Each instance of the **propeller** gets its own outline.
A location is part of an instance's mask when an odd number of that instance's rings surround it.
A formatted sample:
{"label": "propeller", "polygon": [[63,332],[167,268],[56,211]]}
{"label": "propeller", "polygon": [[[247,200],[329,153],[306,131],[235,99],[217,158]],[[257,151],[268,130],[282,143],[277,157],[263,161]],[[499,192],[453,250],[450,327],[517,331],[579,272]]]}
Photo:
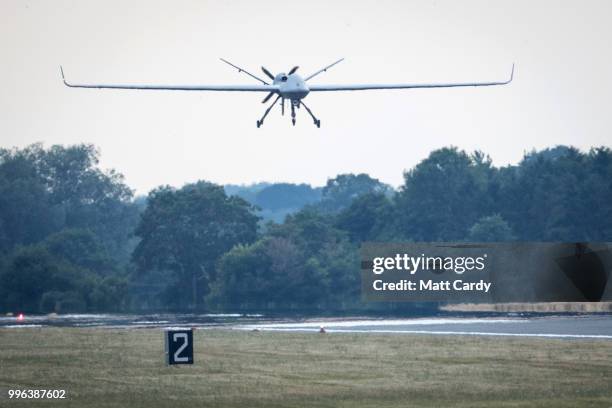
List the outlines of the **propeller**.
{"label": "propeller", "polygon": [[[270,79],[274,80],[275,78],[271,73],[271,72],[264,67],[262,65],[261,69]],[[270,92],[262,101],[264,104],[269,101],[271,97],[276,93],[274,92]],[[299,66],[295,66],[288,72],[287,76],[293,74],[298,70]]]}
{"label": "propeller", "polygon": [[264,67],[262,66],[261,68],[264,73],[271,79],[273,80],[275,79],[273,75]]}

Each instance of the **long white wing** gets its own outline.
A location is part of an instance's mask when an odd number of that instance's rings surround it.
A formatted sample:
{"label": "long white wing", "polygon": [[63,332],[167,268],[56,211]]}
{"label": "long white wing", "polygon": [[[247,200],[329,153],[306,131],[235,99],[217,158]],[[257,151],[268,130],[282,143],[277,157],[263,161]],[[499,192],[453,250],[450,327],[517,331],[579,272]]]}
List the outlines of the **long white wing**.
{"label": "long white wing", "polygon": [[275,92],[279,90],[279,87],[275,85],[159,85],[137,84],[79,84],[69,83],[64,76],[63,69],[61,69],[62,79],[65,85],[69,87],[78,88],[116,89],[154,90],[170,90],[193,91],[232,91],[255,92]]}
{"label": "long white wing", "polygon": [[514,68],[513,64],[509,79],[505,81],[485,82],[463,83],[444,83],[422,84],[357,84],[335,85],[319,85],[313,84],[308,86],[311,91],[349,91],[366,90],[389,89],[402,89],[425,88],[438,88],[461,87],[470,87],[487,86],[506,85],[513,81]]}

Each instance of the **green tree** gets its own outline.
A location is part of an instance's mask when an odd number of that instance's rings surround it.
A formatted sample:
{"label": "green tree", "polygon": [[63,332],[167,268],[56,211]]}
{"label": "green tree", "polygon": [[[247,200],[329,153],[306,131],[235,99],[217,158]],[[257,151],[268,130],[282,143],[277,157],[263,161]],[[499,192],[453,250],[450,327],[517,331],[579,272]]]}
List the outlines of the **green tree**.
{"label": "green tree", "polygon": [[317,203],[321,198],[321,188],[313,188],[309,185],[303,184],[275,183],[264,188],[257,193],[253,203],[261,210],[257,213],[265,220],[270,220],[279,223],[283,222],[287,215],[298,211],[307,205]]}
{"label": "green tree", "polygon": [[50,200],[55,206],[59,207],[64,215],[64,228],[90,229],[98,238],[107,251],[114,256],[117,261],[125,263],[129,260],[130,236],[138,220],[138,208],[131,202],[133,191],[125,184],[123,175],[111,169],[105,172],[98,168],[99,154],[93,145],[82,144],[68,147],[53,145],[42,155],[40,168],[50,194]]}
{"label": "green tree", "polygon": [[445,241],[462,240],[467,236],[468,230],[481,216],[491,212],[492,205],[488,189],[492,171],[490,161],[478,153],[471,156],[454,148],[445,148],[432,152],[428,158],[420,163],[413,169],[405,173],[405,183],[396,197],[397,237],[419,241]]}
{"label": "green tree", "polygon": [[349,242],[345,233],[334,227],[333,216],[322,214],[312,208],[308,208],[287,217],[284,224],[271,226],[266,236],[253,245],[242,247],[236,247],[222,258],[219,264],[219,272],[215,296],[220,299],[226,296],[233,302],[243,305],[256,304],[259,309],[290,310],[324,310],[327,306],[337,310],[349,304],[354,304],[359,292],[359,266],[356,247]]}
{"label": "green tree", "polygon": [[95,283],[97,283],[88,297],[91,305],[96,310],[102,310],[106,311],[119,312],[125,309],[129,300],[128,285],[128,280],[124,277],[112,275],[100,279]]}
{"label": "green tree", "polygon": [[94,233],[108,252],[118,261],[128,262],[130,235],[137,221],[138,209],[131,201],[132,193],[123,181],[123,176],[113,170],[104,172],[98,168],[98,153],[93,146],[84,144],[65,147],[55,145],[46,150],[39,143],[22,149],[0,150],[0,243],[0,249],[7,253],[16,245],[37,243],[52,233],[67,228],[88,229]]}
{"label": "green tree", "polygon": [[273,225],[269,231],[269,236],[282,237],[289,239],[302,249],[307,256],[315,255],[321,251],[327,244],[337,242],[346,238],[346,234],[335,228],[333,224],[334,220],[333,216],[326,213],[322,213],[314,207],[307,207],[299,212],[289,215],[283,224],[279,225]]}
{"label": "green tree", "polygon": [[46,238],[44,244],[50,253],[59,258],[65,259],[74,265],[82,267],[101,275],[110,275],[116,272],[116,266],[104,247],[99,243],[98,237],[89,230],[79,229],[65,229]]}
{"label": "green tree", "polygon": [[508,224],[498,213],[494,215],[480,218],[469,230],[468,240],[472,242],[502,242],[515,240],[515,237],[510,226]]}
{"label": "green tree", "polygon": [[390,199],[385,195],[381,193],[367,193],[356,198],[351,205],[339,213],[336,220],[336,226],[348,233],[351,240],[355,242],[362,242],[370,240],[385,239],[388,237],[388,233],[392,230],[394,208]]}
{"label": "green tree", "polygon": [[39,170],[40,157],[42,150],[37,144],[21,150],[15,149],[11,150],[1,149],[0,155],[0,252],[8,253],[15,246],[21,244],[31,244],[42,240],[45,236],[61,227],[61,223],[58,220],[58,210],[52,205],[46,184]]}
{"label": "green tree", "polygon": [[0,276],[0,286],[7,292],[3,302],[6,310],[18,310],[30,312],[51,311],[60,311],[55,309],[47,310],[48,305],[55,304],[49,300],[50,295],[44,296],[48,292],[52,292],[58,302],[62,296],[67,306],[63,311],[84,311],[87,306],[88,297],[96,285],[96,278],[92,273],[54,256],[44,247],[44,246],[37,245],[18,249],[12,257],[4,271]]}
{"label": "green tree", "polygon": [[266,237],[251,245],[235,247],[221,258],[214,293],[219,305],[229,310],[271,310],[275,311],[288,310],[319,310],[328,301],[330,284],[328,259],[321,253],[317,256],[309,256],[290,239],[281,237]]}
{"label": "green tree", "polygon": [[291,209],[295,210],[300,209],[306,205],[314,203],[321,199],[321,192],[319,188],[315,189],[307,184],[276,183],[262,189],[257,194],[253,203],[263,209],[277,210],[284,209]]}
{"label": "green tree", "polygon": [[496,210],[509,222],[518,238],[522,240],[541,241],[606,241],[612,234],[610,221],[612,214],[612,152],[607,148],[596,148],[585,154],[574,148],[563,146],[559,146],[555,148],[527,154],[518,166],[510,166],[501,170],[499,174],[499,197]]}
{"label": "green tree", "polygon": [[182,295],[177,301],[177,305],[181,307],[187,306],[185,292],[190,287],[193,308],[197,308],[201,298],[207,292],[209,283],[215,279],[215,264],[219,257],[236,245],[253,242],[256,237],[258,218],[252,213],[253,207],[244,200],[235,196],[228,197],[222,187],[206,182],[197,182],[177,190],[170,187],[161,187],[154,190],[149,194],[147,207],[135,232],[141,239],[133,254],[133,259],[141,271],[154,269],[171,271],[174,275],[173,280],[182,288]]}
{"label": "green tree", "polygon": [[288,310],[296,304],[303,307],[302,300],[298,298],[301,291],[310,289],[304,278],[306,260],[302,251],[288,239],[276,237],[266,237],[250,245],[239,245],[223,255],[219,262],[219,269],[214,291],[216,303],[228,310]]}
{"label": "green tree", "polygon": [[311,207],[288,216],[283,225],[272,225],[265,236],[252,245],[235,247],[221,258],[214,293],[219,305],[229,310],[240,309],[310,311],[319,310],[345,310],[358,304],[360,287],[358,254],[356,246],[347,239],[346,233],[333,227],[334,216],[320,213]]}
{"label": "green tree", "polygon": [[366,174],[342,174],[328,180],[326,185],[322,191],[322,200],[316,207],[325,212],[335,213],[349,206],[354,199],[364,194],[371,193],[377,193],[390,195],[393,191],[391,187],[381,182],[377,179],[372,178]]}

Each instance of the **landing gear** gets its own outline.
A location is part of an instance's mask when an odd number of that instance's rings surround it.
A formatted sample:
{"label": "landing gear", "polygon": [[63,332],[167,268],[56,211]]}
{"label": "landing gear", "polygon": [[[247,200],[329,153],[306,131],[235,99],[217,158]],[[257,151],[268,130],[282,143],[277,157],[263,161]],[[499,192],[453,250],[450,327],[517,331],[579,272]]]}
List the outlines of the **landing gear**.
{"label": "landing gear", "polygon": [[312,118],[314,122],[314,124],[318,127],[316,128],[320,128],[320,120],[316,118],[312,112],[309,108],[307,108],[309,107],[302,102],[301,101],[301,105],[303,105]]}
{"label": "landing gear", "polygon": [[260,120],[257,121],[257,128],[260,128],[261,126],[264,122],[264,120],[269,113],[273,107],[281,97],[280,94],[274,101],[266,110],[263,116]]}
{"label": "landing gear", "polygon": [[[314,123],[319,129],[321,125],[321,121],[315,117],[310,108],[299,99],[295,99],[293,100],[289,99],[290,106],[291,110],[291,117],[292,125],[295,126],[296,124],[296,109],[299,109],[302,105],[307,111],[313,120]],[[264,114],[261,119],[256,122],[257,128],[260,128],[263,124],[265,119],[276,103],[281,99],[281,112],[284,116],[285,106],[285,99],[279,94],[274,101],[270,105],[266,110]]]}

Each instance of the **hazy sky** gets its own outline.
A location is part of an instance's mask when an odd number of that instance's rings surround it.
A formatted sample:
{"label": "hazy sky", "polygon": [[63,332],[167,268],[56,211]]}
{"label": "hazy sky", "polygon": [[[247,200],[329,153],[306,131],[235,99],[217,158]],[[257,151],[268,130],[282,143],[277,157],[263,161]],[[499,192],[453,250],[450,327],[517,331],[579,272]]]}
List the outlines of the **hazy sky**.
{"label": "hazy sky", "polygon": [[[590,146],[611,145],[609,98],[612,90],[612,2],[606,1],[282,1],[5,1],[0,1],[0,147],[14,147],[39,142],[49,145],[88,142],[100,147],[103,168],[112,167],[125,174],[127,183],[141,194],[160,184],[180,185],[200,178],[219,183],[248,183],[260,181],[306,182],[319,185],[340,172],[365,172],[397,187],[402,181],[402,173],[427,156],[431,150],[448,145],[489,153],[496,165],[518,162],[525,151],[566,143],[587,150]],[[217,60],[220,56],[259,74],[261,64],[276,73],[297,65],[304,76],[344,56],[346,60],[312,81],[317,83],[478,81],[505,79],[516,61],[515,82],[505,87],[425,90],[395,90],[309,94],[305,101],[322,121],[322,129],[317,129],[303,110],[298,111],[297,127],[275,107],[260,130],[254,125],[264,111],[263,94],[243,93],[90,90],[65,88],[60,80],[59,65],[63,65],[69,80],[79,82],[254,84],[258,83]]]}

